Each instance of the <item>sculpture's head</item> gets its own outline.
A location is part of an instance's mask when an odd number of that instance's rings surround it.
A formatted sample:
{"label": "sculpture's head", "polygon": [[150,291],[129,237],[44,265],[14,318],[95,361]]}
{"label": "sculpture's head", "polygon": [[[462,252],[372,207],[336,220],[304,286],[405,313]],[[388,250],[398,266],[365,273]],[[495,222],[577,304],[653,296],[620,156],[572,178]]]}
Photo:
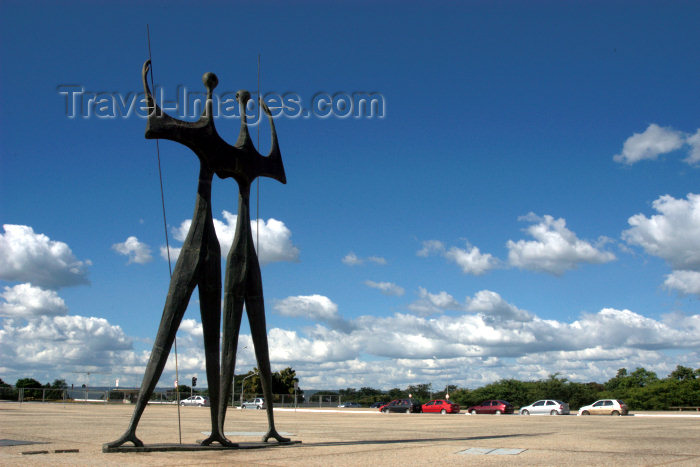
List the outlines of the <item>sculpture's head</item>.
{"label": "sculpture's head", "polygon": [[249,91],[245,90],[239,90],[236,95],[238,101],[244,105],[246,105],[249,100],[251,99],[251,95]]}
{"label": "sculpture's head", "polygon": [[202,79],[203,83],[207,89],[208,91],[212,91],[218,84],[218,80],[217,76],[213,73],[212,72],[208,72],[203,75]]}

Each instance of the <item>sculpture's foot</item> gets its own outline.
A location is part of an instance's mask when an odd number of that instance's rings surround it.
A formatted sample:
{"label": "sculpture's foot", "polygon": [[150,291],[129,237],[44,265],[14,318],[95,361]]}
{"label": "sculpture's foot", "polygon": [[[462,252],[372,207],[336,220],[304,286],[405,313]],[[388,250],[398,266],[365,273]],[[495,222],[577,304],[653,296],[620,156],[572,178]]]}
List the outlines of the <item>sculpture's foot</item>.
{"label": "sculpture's foot", "polygon": [[103,445],[108,448],[115,448],[120,446],[127,442],[132,442],[135,447],[144,447],[144,443],[135,436],[135,432],[131,431],[128,431],[118,439],[112,442]]}
{"label": "sculpture's foot", "polygon": [[277,433],[277,431],[273,428],[271,428],[268,432],[268,433],[263,436],[262,441],[262,442],[267,443],[270,438],[272,438],[276,439],[279,443],[283,443],[290,442],[290,439],[288,438],[283,437]]}
{"label": "sculpture's foot", "polygon": [[207,446],[214,442],[217,442],[223,446],[228,447],[235,448],[239,447],[237,443],[233,443],[221,434],[212,432],[212,434],[206,439],[201,442],[201,446]]}

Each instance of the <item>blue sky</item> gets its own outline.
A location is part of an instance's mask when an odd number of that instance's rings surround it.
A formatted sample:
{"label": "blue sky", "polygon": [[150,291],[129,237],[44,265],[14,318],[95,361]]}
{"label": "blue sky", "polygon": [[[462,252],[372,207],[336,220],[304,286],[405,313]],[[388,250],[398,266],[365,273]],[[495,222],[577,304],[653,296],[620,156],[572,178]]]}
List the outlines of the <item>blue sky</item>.
{"label": "blue sky", "polygon": [[[59,377],[80,385],[92,370],[91,384],[139,385],[162,311],[168,280],[155,143],[144,139],[145,120],[136,112],[111,118],[85,103],[72,119],[66,88],[127,100],[141,90],[141,68],[148,55],[146,24],[150,25],[154,78],[167,100],[176,101],[179,89],[202,93],[201,74],[211,70],[219,77],[218,95],[257,87],[257,58],[261,54],[263,94],[294,95],[309,110],[315,96],[375,93],[383,99],[382,115],[279,117],[276,122],[288,184],[263,179],[260,185],[260,237],[267,319],[273,368],[295,367],[302,388],[391,387],[423,383],[475,387],[502,378],[539,379],[556,372],[576,381],[606,381],[621,367],[643,366],[664,376],[678,364],[700,367],[700,119],[699,6],[693,2],[387,2],[323,3],[245,2],[61,3],[4,1],[0,6],[0,253],[0,377],[9,382],[28,375],[45,382]],[[177,249],[192,213],[198,165],[192,152],[166,140],[160,146],[170,247]],[[196,293],[178,335],[180,379],[196,375],[206,385]],[[232,180],[214,180],[214,214],[223,251],[227,251],[236,216],[237,190]],[[247,328],[242,330],[237,373],[255,366]],[[215,121],[220,135],[232,143],[238,134],[239,119],[221,117]],[[260,125],[260,153],[269,150],[269,126]],[[160,386],[172,385],[175,366],[169,363]]]}

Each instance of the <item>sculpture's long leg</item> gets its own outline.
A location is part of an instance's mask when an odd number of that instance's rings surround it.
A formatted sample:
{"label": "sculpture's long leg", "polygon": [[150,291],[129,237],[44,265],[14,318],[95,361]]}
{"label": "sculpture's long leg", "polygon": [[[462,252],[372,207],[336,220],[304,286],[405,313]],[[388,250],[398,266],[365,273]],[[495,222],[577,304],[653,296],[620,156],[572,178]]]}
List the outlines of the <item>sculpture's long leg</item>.
{"label": "sculpture's long leg", "polygon": [[200,300],[200,307],[203,331],[207,379],[209,387],[210,411],[212,431],[210,436],[200,444],[208,445],[215,441],[225,446],[234,447],[238,445],[227,440],[218,419],[220,396],[220,378],[219,351],[220,327],[221,285],[220,252],[215,236],[214,238],[215,244],[210,242],[207,255],[202,268],[202,273],[198,287]]}
{"label": "sculpture's long leg", "polygon": [[246,306],[259,372],[266,405],[268,424],[268,431],[261,440],[266,443],[272,437],[279,442],[290,442],[289,438],[283,437],[277,433],[274,422],[273,409],[273,396],[271,388],[271,372],[267,334],[261,278],[257,258],[255,258],[248,273],[248,286],[246,298]]}
{"label": "sculpture's long leg", "polygon": [[227,287],[224,300],[224,311],[222,347],[221,384],[218,418],[221,433],[224,433],[224,427],[227,405],[231,393],[236,360],[238,340],[243,308],[243,297],[235,291]]}
{"label": "sculpture's long leg", "polygon": [[139,395],[129,426],[124,434],[118,439],[110,443],[106,443],[105,447],[114,448],[130,441],[137,447],[144,445],[135,435],[136,428],[146,406],[161,375],[168,358],[176,333],[189,302],[192,293],[197,283],[199,251],[192,247],[189,236],[182,249],[171,280],[169,290],[160,324],[147,367],[144,374]]}
{"label": "sculpture's long leg", "polygon": [[231,393],[232,385],[235,368],[238,341],[244,303],[245,281],[247,265],[246,260],[246,244],[252,240],[250,233],[250,223],[246,203],[248,198],[241,195],[239,199],[239,210],[235,236],[227,258],[224,291],[222,354],[221,377],[221,398],[219,402],[219,423],[223,434],[227,404]]}

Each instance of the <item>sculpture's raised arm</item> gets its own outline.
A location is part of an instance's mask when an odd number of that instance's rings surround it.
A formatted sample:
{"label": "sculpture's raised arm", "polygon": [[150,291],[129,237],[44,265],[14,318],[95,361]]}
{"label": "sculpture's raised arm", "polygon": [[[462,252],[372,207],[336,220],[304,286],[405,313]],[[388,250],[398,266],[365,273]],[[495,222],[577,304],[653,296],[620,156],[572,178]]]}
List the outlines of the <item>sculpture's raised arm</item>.
{"label": "sculpture's raised arm", "polygon": [[203,81],[207,89],[207,98],[203,113],[197,122],[189,122],[176,119],[167,114],[156,104],[148,84],[147,75],[152,62],[148,60],[143,64],[142,77],[148,111],[148,116],[145,137],[149,139],[168,139],[182,144],[193,150],[198,156],[202,156],[197,150],[209,136],[213,128],[212,107],[212,94],[219,81],[214,73],[205,73]]}
{"label": "sculpture's raised arm", "polygon": [[250,93],[244,89],[237,93],[241,118],[241,126],[238,139],[233,147],[240,152],[240,159],[234,164],[225,164],[217,168],[216,173],[222,178],[234,177],[239,183],[252,182],[256,177],[261,176],[272,178],[286,185],[286,178],[274,122],[270,110],[260,97],[259,104],[266,114],[271,128],[271,149],[267,156],[262,156],[255,147],[249,134],[246,114],[245,112],[247,103],[251,98]]}

